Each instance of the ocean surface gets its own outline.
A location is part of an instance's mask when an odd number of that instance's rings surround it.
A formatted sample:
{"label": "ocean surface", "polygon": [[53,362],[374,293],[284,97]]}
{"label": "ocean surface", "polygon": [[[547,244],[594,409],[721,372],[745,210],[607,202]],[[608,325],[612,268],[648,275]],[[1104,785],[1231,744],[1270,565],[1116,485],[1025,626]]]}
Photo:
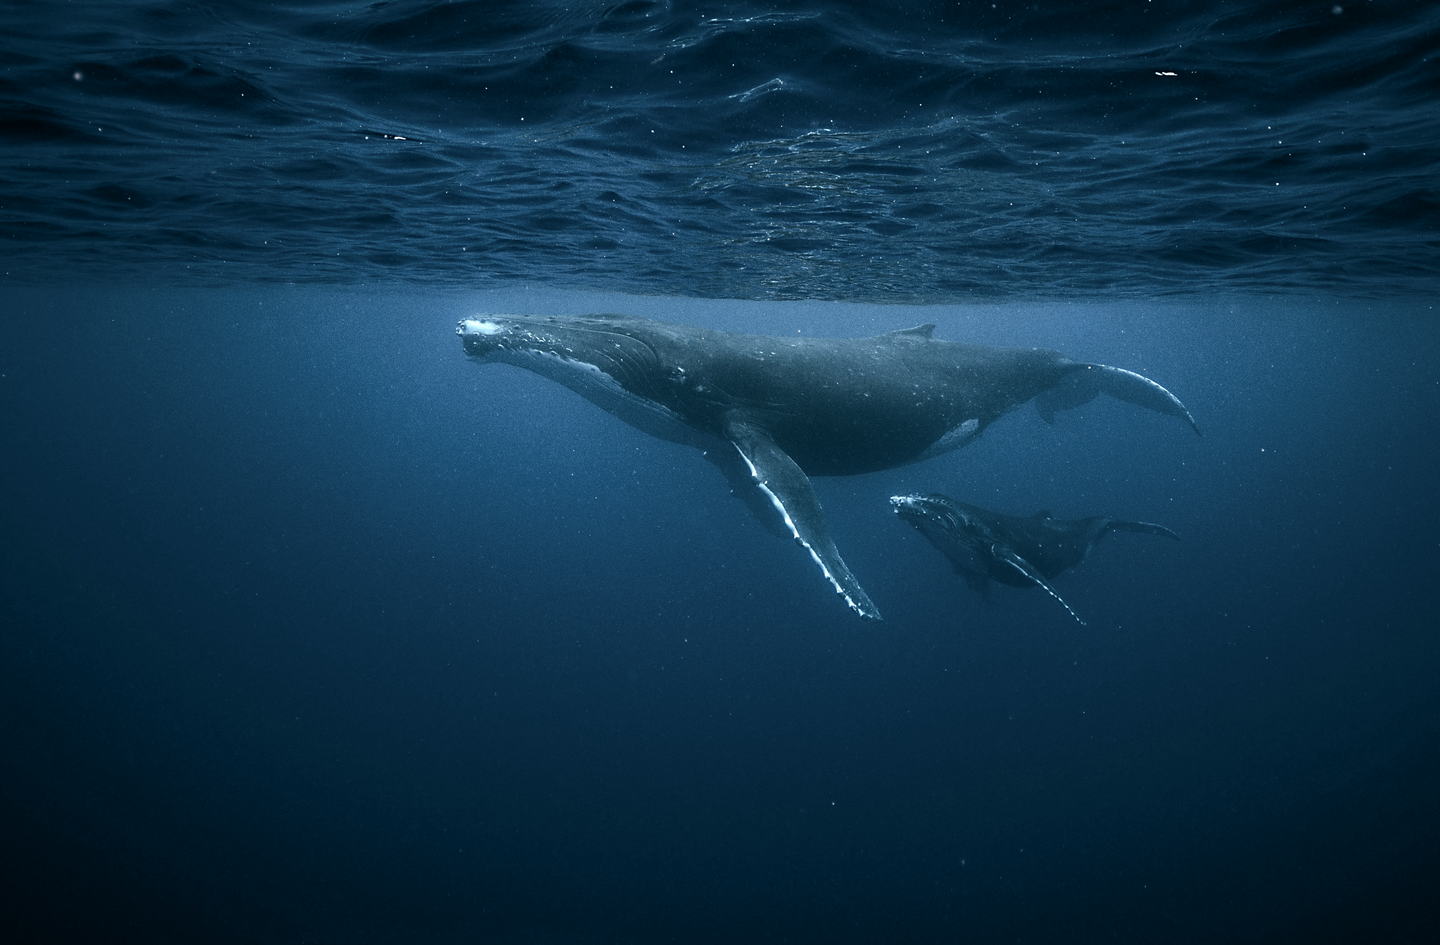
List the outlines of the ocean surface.
{"label": "ocean surface", "polygon": [[941,3],[536,2],[532,0],[83,3],[7,0],[0,26],[0,228],[7,279],[45,284],[53,278],[200,285],[382,281],[470,288],[523,281],[580,288],[711,297],[931,302],[975,299],[1315,289],[1371,298],[1432,292],[1439,269],[1440,7],[1430,2],[1253,2]]}
{"label": "ocean surface", "polygon": [[[1415,2],[778,3],[552,2],[5,2],[0,11],[0,921],[4,941],[569,945],[764,942],[1431,942],[1440,937],[1440,494],[1440,106],[1440,4]],[[759,335],[859,337],[933,322],[943,340],[1045,348],[1147,374],[1183,400],[1202,429],[1104,397],[1047,422],[1026,406],[963,449],[910,467],[815,481],[840,550],[886,619],[863,622],[844,607],[802,550],[768,532],[696,451],[647,436],[534,373],[465,359],[456,320],[502,313],[625,313]],[[1183,540],[1114,533],[1054,584],[1084,626],[1042,591],[997,587],[987,602],[889,506],[890,495],[936,491],[1010,515],[1105,516],[1163,524]]]}

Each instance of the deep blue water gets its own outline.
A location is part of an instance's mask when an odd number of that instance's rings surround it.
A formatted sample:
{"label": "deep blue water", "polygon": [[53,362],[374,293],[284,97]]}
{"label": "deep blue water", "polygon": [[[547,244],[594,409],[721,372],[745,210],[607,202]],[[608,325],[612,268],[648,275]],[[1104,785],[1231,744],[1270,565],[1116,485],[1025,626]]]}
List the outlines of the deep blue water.
{"label": "deep blue water", "polygon": [[[974,942],[1430,942],[1440,931],[1440,650],[1433,590],[1440,568],[1440,338],[1434,310],[1440,263],[1440,6],[1422,3],[766,4],[601,3],[7,3],[0,7],[0,918],[6,941],[339,943]],[[961,451],[903,469],[816,482],[841,551],[887,619],[854,618],[799,549],[764,530],[695,451],[648,437],[532,373],[467,362],[452,328],[465,315],[609,311],[757,333],[859,336],[935,321],[940,339],[1045,347],[1147,373],[1183,399],[1204,431],[1103,397],[1047,425],[1027,407]],[[886,499],[931,490],[1011,514],[1110,515],[1173,527],[1181,543],[1116,533],[1056,585],[1085,627],[1038,590],[975,595]]]}

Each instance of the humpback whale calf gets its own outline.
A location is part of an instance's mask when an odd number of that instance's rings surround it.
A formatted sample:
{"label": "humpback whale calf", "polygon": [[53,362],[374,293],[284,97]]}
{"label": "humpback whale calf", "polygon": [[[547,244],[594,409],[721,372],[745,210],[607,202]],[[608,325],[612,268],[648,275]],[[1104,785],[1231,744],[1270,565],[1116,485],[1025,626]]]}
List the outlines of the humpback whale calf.
{"label": "humpback whale calf", "polygon": [[520,366],[565,385],[607,411],[652,435],[701,449],[768,525],[805,547],[848,606],[866,618],[881,616],[836,550],[809,476],[863,474],[915,462],[964,446],[1005,413],[1033,398],[1046,421],[1103,393],[1196,424],[1181,402],[1153,380],[1120,368],[1074,361],[1053,350],[980,346],[932,339],[934,324],[858,339],[789,338],[728,333],[621,314],[576,316],[483,315],[462,320],[456,330],[470,359]]}
{"label": "humpback whale calf", "polygon": [[1046,510],[1029,517],[1008,516],[954,500],[942,494],[894,496],[891,501],[897,514],[924,534],[951,562],[957,574],[988,599],[990,579],[1015,587],[1040,586],[1059,602],[1080,624],[1085,623],[1047,582],[1082,562],[1103,536],[1113,530],[1162,535],[1179,540],[1179,535],[1161,525],[1099,517],[1068,520],[1053,519]]}

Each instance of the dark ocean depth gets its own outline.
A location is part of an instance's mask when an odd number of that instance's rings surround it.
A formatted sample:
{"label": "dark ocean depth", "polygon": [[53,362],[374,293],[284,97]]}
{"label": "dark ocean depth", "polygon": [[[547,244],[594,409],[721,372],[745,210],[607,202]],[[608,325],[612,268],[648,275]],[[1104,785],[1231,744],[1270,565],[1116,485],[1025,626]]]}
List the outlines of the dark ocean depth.
{"label": "dark ocean depth", "polygon": [[[1440,299],[1440,4],[1411,2],[781,3],[548,2],[2,2],[0,29],[0,942],[648,945],[663,943],[1428,943],[1440,939],[1440,495]],[[901,468],[814,480],[838,548],[886,619],[853,615],[803,549],[770,533],[697,450],[649,436],[533,372],[466,360],[457,320],[607,312],[787,338],[862,337],[933,323],[937,340],[1047,349],[1145,374],[1182,399],[1200,427],[1105,396],[1053,418],[1025,405],[958,451]],[[1156,522],[1181,538],[1117,531],[1052,584],[1084,625],[1041,589],[994,586],[987,601],[889,504],[892,495],[934,492],[1007,514]]]}

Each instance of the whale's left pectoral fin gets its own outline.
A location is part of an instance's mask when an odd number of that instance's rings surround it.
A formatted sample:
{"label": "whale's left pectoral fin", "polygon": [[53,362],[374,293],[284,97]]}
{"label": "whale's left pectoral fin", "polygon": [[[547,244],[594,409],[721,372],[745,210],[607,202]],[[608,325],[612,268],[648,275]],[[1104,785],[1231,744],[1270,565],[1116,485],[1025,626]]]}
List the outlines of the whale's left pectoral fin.
{"label": "whale's left pectoral fin", "polygon": [[996,544],[990,549],[992,557],[1015,570],[1044,590],[1065,608],[1075,620],[1084,626],[1085,622],[1044,579],[1037,569],[1007,545]]}
{"label": "whale's left pectoral fin", "polygon": [[842,559],[831,538],[820,504],[809,479],[789,455],[782,450],[764,430],[741,418],[732,418],[726,422],[725,433],[744,460],[757,486],[771,501],[791,534],[813,557],[826,577],[854,611],[866,618],[881,620],[880,613]]}

